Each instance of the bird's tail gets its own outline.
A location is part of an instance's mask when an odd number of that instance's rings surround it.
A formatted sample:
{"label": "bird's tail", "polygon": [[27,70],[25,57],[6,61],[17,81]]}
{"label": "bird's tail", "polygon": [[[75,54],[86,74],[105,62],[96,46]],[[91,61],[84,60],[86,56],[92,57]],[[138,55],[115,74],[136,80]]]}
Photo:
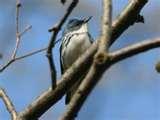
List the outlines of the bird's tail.
{"label": "bird's tail", "polygon": [[81,76],[77,81],[76,79],[77,82],[67,91],[66,95],[65,104],[67,105],[70,101],[72,97],[75,93],[81,83],[85,76],[86,76],[87,72],[85,74]]}
{"label": "bird's tail", "polygon": [[[66,105],[69,104],[70,101],[75,93],[79,87],[79,86],[84,78],[88,72],[88,70],[86,73],[81,76],[77,81],[76,79],[77,82],[68,90],[66,94],[65,103]],[[73,120],[75,120],[76,117],[72,119]]]}
{"label": "bird's tail", "polygon": [[[79,80],[72,86],[70,90],[68,90],[66,94],[65,103],[66,105],[69,104],[70,101],[72,97],[75,93],[79,86],[82,80],[81,78],[80,80]],[[71,119],[74,120],[75,120],[75,118]]]}
{"label": "bird's tail", "polygon": [[83,79],[79,80],[67,91],[66,95],[65,104],[67,105],[70,101],[72,97],[75,93],[79,86],[82,80]]}

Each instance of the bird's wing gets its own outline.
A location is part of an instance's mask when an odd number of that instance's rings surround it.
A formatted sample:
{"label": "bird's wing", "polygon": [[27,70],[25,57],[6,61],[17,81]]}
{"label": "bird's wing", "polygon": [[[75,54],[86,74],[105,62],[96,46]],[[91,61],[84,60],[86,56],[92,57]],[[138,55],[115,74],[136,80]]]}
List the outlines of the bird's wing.
{"label": "bird's wing", "polygon": [[89,39],[91,43],[91,45],[94,41],[94,40],[90,33],[88,31],[87,33],[88,35],[90,39]]}
{"label": "bird's wing", "polygon": [[[62,75],[64,72],[63,64],[62,55],[62,47],[63,47],[61,43],[60,49],[60,61],[61,73]],[[63,38],[62,38],[61,42],[62,42]]]}

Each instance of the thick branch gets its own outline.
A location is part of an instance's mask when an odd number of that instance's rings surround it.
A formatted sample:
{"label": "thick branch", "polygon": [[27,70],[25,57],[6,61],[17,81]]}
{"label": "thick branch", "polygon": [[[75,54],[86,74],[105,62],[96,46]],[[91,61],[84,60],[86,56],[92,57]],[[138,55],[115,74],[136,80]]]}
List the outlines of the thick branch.
{"label": "thick branch", "polygon": [[129,4],[126,7],[118,17],[113,23],[112,28],[112,36],[111,40],[110,45],[114,43],[119,36],[127,29],[132,25],[137,22],[142,22],[144,21],[140,21],[139,18],[140,14],[139,16],[141,10],[148,1],[149,0],[130,0]]}
{"label": "thick branch", "polygon": [[111,37],[111,33],[112,17],[112,0],[103,0],[103,12],[102,19],[101,32],[102,30],[101,34],[101,38],[100,41],[99,48],[98,48],[100,52],[104,52],[108,51],[109,47],[109,45]]}
{"label": "thick branch", "polygon": [[111,59],[111,62],[116,63],[122,60],[132,56],[140,53],[145,52],[148,50],[150,50],[154,48],[160,47],[160,38],[156,39],[143,41],[132,45],[131,45],[127,47],[125,47],[121,49],[111,53],[109,55]]}
{"label": "thick branch", "polygon": [[0,89],[0,96],[4,102],[6,107],[8,111],[11,115],[12,120],[16,120],[17,116],[17,113],[11,101],[4,90],[1,88]]}
{"label": "thick branch", "polygon": [[103,0],[103,12],[102,19],[101,32],[102,30],[100,37],[98,48],[98,52],[96,53],[95,58],[97,62],[97,63],[102,64],[103,64],[103,62],[107,59],[108,55],[109,46],[111,39],[111,33],[112,17],[112,0]]}

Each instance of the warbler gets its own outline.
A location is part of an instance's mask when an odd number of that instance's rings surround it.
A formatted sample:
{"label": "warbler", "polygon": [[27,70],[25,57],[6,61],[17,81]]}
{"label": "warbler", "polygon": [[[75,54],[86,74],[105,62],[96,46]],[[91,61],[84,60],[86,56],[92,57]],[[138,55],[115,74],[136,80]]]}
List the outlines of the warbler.
{"label": "warbler", "polygon": [[[88,23],[91,18],[92,17],[86,17],[88,18],[80,19],[75,19],[77,18],[71,19],[69,20],[62,34],[62,40],[60,48],[60,58],[61,70],[62,74],[76,61],[78,57],[82,55],[91,45],[93,41],[93,40],[89,32],[88,27]],[[77,89],[79,85],[81,82],[82,77],[80,77],[74,85],[68,90],[66,94],[66,98],[65,103],[68,104],[71,98]]]}

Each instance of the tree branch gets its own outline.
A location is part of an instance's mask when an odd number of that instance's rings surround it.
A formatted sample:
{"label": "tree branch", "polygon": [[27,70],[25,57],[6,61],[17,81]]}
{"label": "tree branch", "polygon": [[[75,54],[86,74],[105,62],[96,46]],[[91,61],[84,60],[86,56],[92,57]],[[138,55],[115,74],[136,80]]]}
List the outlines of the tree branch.
{"label": "tree branch", "polygon": [[26,32],[32,28],[32,25],[27,25],[25,29],[20,33],[19,32],[19,36],[23,36]]}
{"label": "tree branch", "polygon": [[61,28],[71,13],[76,6],[78,4],[79,0],[73,0],[69,7],[68,8],[66,12],[60,21],[59,24],[58,24],[49,30],[51,33],[53,30],[53,33],[49,44],[48,47],[46,55],[47,56],[50,68],[51,77],[52,83],[52,89],[53,89],[55,88],[57,83],[56,82],[56,71],[54,63],[52,49],[54,45],[54,43],[58,34],[61,29]]}
{"label": "tree branch", "polygon": [[99,53],[103,53],[104,52],[105,54],[106,50],[108,52],[110,40],[111,38],[111,33],[112,17],[112,0],[103,0],[103,12],[102,19],[101,32],[102,30],[100,40],[99,46],[98,50],[99,48]]}
{"label": "tree branch", "polygon": [[14,59],[16,56],[20,42],[20,36],[19,33],[20,35],[19,30],[19,15],[21,4],[19,0],[16,0],[16,45],[12,55],[11,59]]}
{"label": "tree branch", "polygon": [[[2,72],[10,65],[18,60],[20,60],[34,55],[44,51],[47,50],[48,47],[44,47],[46,48],[42,48],[38,50],[33,51],[18,57],[15,57],[15,59],[12,59],[10,60],[4,65],[0,68],[0,72]],[[60,39],[56,41],[55,42],[56,45],[60,40]],[[26,28],[25,32],[27,30]]]}
{"label": "tree branch", "polygon": [[140,14],[139,16],[140,12],[145,5],[148,1],[149,0],[130,0],[130,2],[129,3],[118,17],[113,23],[112,26],[112,35],[110,45],[112,45],[123,32],[129,27],[135,23],[139,22],[143,22],[139,20],[138,21]]}
{"label": "tree branch", "polygon": [[0,89],[0,96],[4,102],[6,107],[8,111],[11,115],[12,120],[16,120],[17,116],[17,113],[11,101],[4,90],[1,88]]}
{"label": "tree branch", "polygon": [[10,65],[15,61],[19,59],[22,59],[17,57],[16,59],[17,52],[20,44],[21,37],[27,32],[27,31],[31,29],[32,26],[31,25],[27,26],[26,27],[21,33],[19,30],[19,16],[20,8],[22,5],[20,1],[21,0],[16,0],[16,44],[11,57],[9,61],[7,61],[7,63],[1,67],[0,68],[0,72],[2,72]]}
{"label": "tree branch", "polygon": [[157,39],[150,40],[146,40],[132,45],[130,45],[114,52],[111,52],[109,55],[111,59],[110,59],[112,63],[116,63],[122,60],[130,57],[140,53],[145,52],[154,48],[160,47],[160,38]]}
{"label": "tree branch", "polygon": [[95,56],[95,60],[98,62],[95,62],[99,64],[103,64],[103,62],[107,59],[108,59],[109,46],[111,39],[111,33],[112,17],[112,0],[103,0],[103,12],[102,19],[101,32],[102,30],[100,37],[98,48],[98,51]]}

